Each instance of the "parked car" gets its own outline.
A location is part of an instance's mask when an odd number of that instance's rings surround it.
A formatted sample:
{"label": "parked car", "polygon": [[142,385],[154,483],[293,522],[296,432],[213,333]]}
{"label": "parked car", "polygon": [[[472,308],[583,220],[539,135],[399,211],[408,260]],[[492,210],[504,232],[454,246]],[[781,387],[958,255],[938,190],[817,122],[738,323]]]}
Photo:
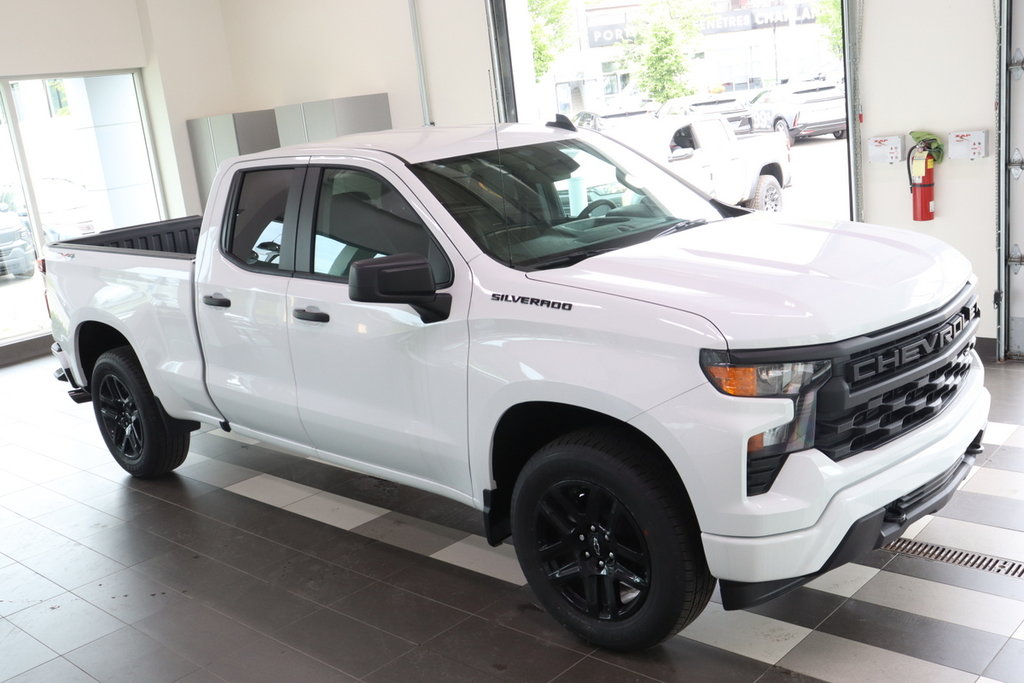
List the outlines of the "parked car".
{"label": "parked car", "polygon": [[89,235],[96,232],[87,189],[81,185],[65,178],[46,177],[34,181],[33,185],[39,209],[39,215],[44,234],[48,242],[54,242]]}
{"label": "parked car", "polygon": [[36,255],[31,234],[29,230],[15,211],[0,211],[0,276],[10,274],[17,278],[29,278],[36,272]]}
{"label": "parked car", "polygon": [[838,139],[847,135],[847,114],[845,88],[842,82],[814,80],[789,84],[759,92],[750,102],[750,107],[753,130],[772,130],[786,134],[791,143],[803,138],[831,133]]}
{"label": "parked car", "polygon": [[[887,543],[949,500],[979,455],[990,402],[975,341],[981,313],[971,261],[931,235],[846,221],[803,223],[713,202],[669,171],[612,139],[561,121],[550,127],[516,125],[383,131],[226,159],[213,183],[205,215],[104,232],[47,246],[43,265],[56,355],[75,401],[92,401],[99,431],[117,464],[138,478],[165,475],[186,460],[191,432],[205,423],[288,451],[444,495],[480,510],[487,540],[496,546],[511,535],[521,569],[540,603],[574,634],[598,646],[625,651],[649,647],[685,627],[703,611],[719,579],[724,609],[756,606]],[[585,190],[612,178],[629,191],[614,208],[587,199]],[[319,238],[337,243],[331,262],[318,263]]]}
{"label": "parked car", "polygon": [[746,97],[748,93],[738,92],[724,92],[720,94],[674,98],[662,104],[654,113],[655,118],[663,120],[686,117],[719,116],[723,117],[735,132],[740,133],[752,131],[751,114]]}

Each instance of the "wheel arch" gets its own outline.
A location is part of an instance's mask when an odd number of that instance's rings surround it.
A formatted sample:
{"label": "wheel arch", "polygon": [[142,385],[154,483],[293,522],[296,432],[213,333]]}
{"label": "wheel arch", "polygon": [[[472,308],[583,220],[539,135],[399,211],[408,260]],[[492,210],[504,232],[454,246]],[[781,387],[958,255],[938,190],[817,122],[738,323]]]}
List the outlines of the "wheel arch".
{"label": "wheel arch", "polygon": [[590,427],[618,431],[649,451],[673,478],[672,485],[676,487],[686,505],[692,507],[686,488],[668,456],[654,440],[634,426],[615,417],[588,408],[548,401],[532,401],[510,406],[501,417],[493,432],[490,459],[492,488],[484,491],[484,517],[486,536],[490,544],[497,545],[511,534],[511,506],[512,492],[520,473],[527,462],[542,446],[564,434]]}
{"label": "wheel arch", "polygon": [[82,373],[83,386],[87,388],[91,382],[92,373],[97,361],[102,354],[109,350],[123,346],[132,346],[128,339],[117,329],[105,323],[94,321],[88,321],[80,325],[76,334],[76,357]]}

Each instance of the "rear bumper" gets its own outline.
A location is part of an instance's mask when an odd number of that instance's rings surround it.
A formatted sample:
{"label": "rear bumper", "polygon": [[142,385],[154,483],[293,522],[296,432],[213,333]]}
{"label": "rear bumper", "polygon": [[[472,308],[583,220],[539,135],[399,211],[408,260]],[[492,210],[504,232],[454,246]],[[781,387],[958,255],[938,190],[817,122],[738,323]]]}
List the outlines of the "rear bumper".
{"label": "rear bumper", "polygon": [[982,451],[981,442],[982,434],[980,431],[960,460],[948,470],[917,489],[862,517],[852,524],[843,539],[825,564],[815,572],[798,577],[757,582],[720,580],[722,602],[724,609],[741,609],[757,605],[774,598],[848,562],[854,561],[872,550],[880,548],[899,537],[911,524],[945,506],[969,473],[977,457]]}

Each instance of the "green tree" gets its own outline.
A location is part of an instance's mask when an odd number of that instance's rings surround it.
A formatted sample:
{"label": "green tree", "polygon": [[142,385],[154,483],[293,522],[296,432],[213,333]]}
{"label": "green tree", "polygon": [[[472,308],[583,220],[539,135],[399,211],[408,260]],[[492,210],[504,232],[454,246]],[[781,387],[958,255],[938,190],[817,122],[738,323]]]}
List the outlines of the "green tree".
{"label": "green tree", "polygon": [[662,103],[672,98],[692,93],[692,89],[686,87],[683,81],[687,68],[680,46],[676,29],[663,20],[649,25],[639,36],[637,48],[640,69],[638,83],[641,89],[649,94],[654,101]]}
{"label": "green tree", "polygon": [[546,74],[557,55],[569,47],[572,24],[569,9],[570,0],[528,0],[527,6],[532,19],[531,34],[535,77],[538,82]]}
{"label": "green tree", "polygon": [[816,22],[824,27],[826,32],[826,39],[831,50],[836,57],[843,61],[844,57],[843,26],[841,0],[818,0]]}

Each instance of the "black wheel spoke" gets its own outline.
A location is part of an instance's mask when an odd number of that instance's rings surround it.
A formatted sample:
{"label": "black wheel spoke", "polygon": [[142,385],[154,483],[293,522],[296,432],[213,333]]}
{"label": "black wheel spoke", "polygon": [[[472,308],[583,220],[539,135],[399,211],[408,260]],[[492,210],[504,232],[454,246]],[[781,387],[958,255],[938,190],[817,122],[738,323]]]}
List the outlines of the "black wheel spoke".
{"label": "black wheel spoke", "polygon": [[584,589],[585,593],[584,597],[587,614],[592,617],[597,618],[601,615],[601,591],[598,585],[599,579],[599,575],[591,575],[584,578]]}
{"label": "black wheel spoke", "polygon": [[541,515],[555,530],[561,536],[566,536],[573,532],[575,526],[571,518],[567,515],[565,510],[559,505],[557,510],[551,503],[554,497],[550,496],[541,501],[539,508]]}
{"label": "black wheel spoke", "polygon": [[616,578],[611,573],[599,575],[598,580],[600,585],[601,595],[601,601],[603,604],[603,612],[612,618],[619,617],[622,611],[619,603]]}
{"label": "black wheel spoke", "polygon": [[573,561],[548,573],[548,579],[555,583],[563,583],[569,580],[577,577],[582,574],[582,567],[578,561]]}
{"label": "black wheel spoke", "polygon": [[645,564],[647,559],[644,553],[633,549],[619,542],[611,544],[613,551],[619,560],[625,560],[628,564],[641,565]]}
{"label": "black wheel spoke", "polygon": [[558,539],[548,544],[538,548],[538,554],[541,561],[548,561],[573,550],[564,539]]}
{"label": "black wheel spoke", "polygon": [[613,572],[615,581],[626,584],[630,588],[643,591],[647,589],[648,585],[647,580],[620,564],[616,564]]}

